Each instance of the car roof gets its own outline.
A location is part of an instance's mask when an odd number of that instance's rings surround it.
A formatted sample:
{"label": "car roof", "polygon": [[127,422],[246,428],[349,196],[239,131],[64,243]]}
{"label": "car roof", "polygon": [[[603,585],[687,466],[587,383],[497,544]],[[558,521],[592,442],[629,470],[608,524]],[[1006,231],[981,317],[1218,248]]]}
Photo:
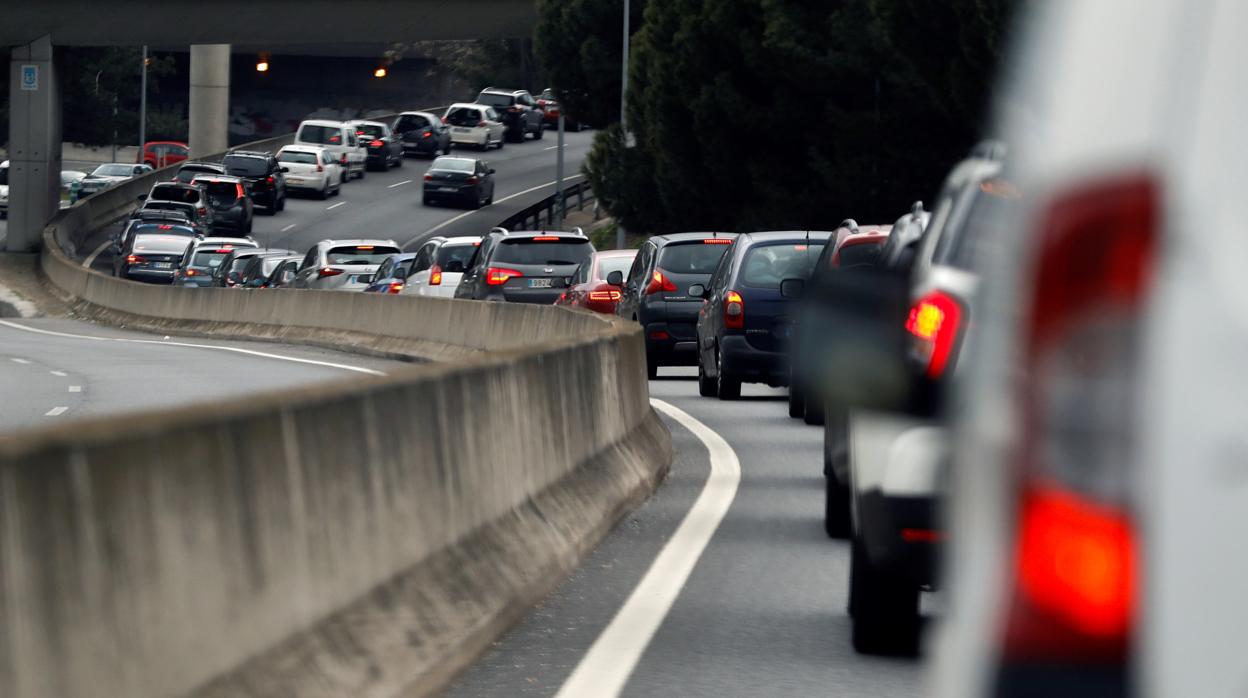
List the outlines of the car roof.
{"label": "car roof", "polygon": [[192,169],[207,168],[211,169],[222,170],[223,166],[218,163],[211,163],[199,161],[185,161],[179,164],[179,170],[186,169]]}
{"label": "car roof", "polygon": [[298,152],[303,151],[310,151],[314,152],[328,150],[324,146],[307,144],[290,144],[280,148],[278,152],[289,151],[294,151]]}
{"label": "car roof", "polygon": [[633,249],[615,249],[611,250],[607,250],[597,251],[594,253],[596,258],[635,257],[639,250]]}
{"label": "car roof", "polygon": [[514,96],[528,91],[520,89],[512,90],[501,88],[487,87],[480,91],[482,93],[499,94],[511,96]]}
{"label": "car roof", "polygon": [[214,182],[237,183],[243,182],[243,179],[237,176],[211,173],[201,177],[196,177],[192,180],[195,182]]}
{"label": "car roof", "polygon": [[456,236],[454,237],[436,237],[431,239],[439,242],[440,245],[456,245],[479,244],[482,239],[482,236]]}
{"label": "car roof", "polygon": [[171,235],[163,233],[139,233],[134,236],[132,245],[134,249],[138,249],[139,243],[155,244],[159,243],[159,247],[164,248],[175,248],[180,247],[184,249],[191,244],[192,240],[185,236],[175,235]]}
{"label": "car roof", "polygon": [[339,127],[345,125],[345,122],[333,120],[315,119],[308,120],[305,120],[300,123],[300,128],[304,125]]}
{"label": "car roof", "polygon": [[229,245],[247,247],[259,247],[259,245],[254,239],[248,238],[239,238],[216,236],[202,238],[196,242],[196,247],[211,246],[223,247]]}
{"label": "car roof", "polygon": [[373,245],[380,245],[398,247],[400,246],[393,240],[372,239],[327,239],[317,243],[319,246],[326,247]]}
{"label": "car roof", "polygon": [[384,122],[374,120],[364,119],[358,120],[353,120],[346,122],[349,125],[364,125],[387,126]]}
{"label": "car roof", "polygon": [[490,108],[490,105],[486,105],[478,103],[459,102],[451,104],[448,108],[448,110],[456,108],[464,108],[483,109]]}
{"label": "car roof", "polygon": [[430,112],[424,111],[404,111],[399,114],[400,117],[410,115],[417,115],[437,119],[437,115]]}
{"label": "car roof", "polygon": [[412,259],[416,257],[418,253],[416,252],[402,252],[390,255],[389,259],[394,259],[400,261],[406,261]]}
{"label": "car roof", "polygon": [[744,246],[765,242],[786,241],[800,241],[804,239],[808,239],[825,242],[832,238],[832,231],[818,231],[791,230],[787,231],[760,231],[740,234]]}
{"label": "car roof", "polygon": [[580,240],[589,240],[584,234],[579,232],[559,231],[504,231],[501,229],[497,229],[491,232],[502,232],[504,239],[522,239],[547,236],[554,236]]}
{"label": "car roof", "polygon": [[153,189],[160,187],[167,188],[171,187],[175,188],[190,189],[198,191],[198,190],[194,185],[178,181],[164,181],[153,184]]}
{"label": "car roof", "polygon": [[699,240],[715,237],[730,239],[734,239],[739,235],[734,232],[680,232],[653,236],[649,239],[660,246],[673,242],[677,242]]}
{"label": "car roof", "polygon": [[270,153],[258,151],[238,150],[234,150],[226,153],[225,157],[241,157],[264,158],[272,157]]}

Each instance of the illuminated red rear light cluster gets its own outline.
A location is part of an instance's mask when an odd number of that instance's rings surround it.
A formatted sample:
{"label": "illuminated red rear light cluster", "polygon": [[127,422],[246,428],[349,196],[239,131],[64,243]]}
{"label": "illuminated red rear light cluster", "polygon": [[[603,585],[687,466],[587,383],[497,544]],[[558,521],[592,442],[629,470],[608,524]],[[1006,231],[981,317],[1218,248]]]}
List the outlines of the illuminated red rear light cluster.
{"label": "illuminated red rear light cluster", "polygon": [[677,292],[678,288],[675,283],[663,274],[661,270],[655,270],[652,275],[652,279],[645,289],[645,294],[648,295],[661,292]]}
{"label": "illuminated red rear light cluster", "polygon": [[369,143],[369,147],[373,147],[375,148],[382,147],[385,143],[381,140],[374,140]]}
{"label": "illuminated red rear light cluster", "polygon": [[478,183],[479,179],[477,176],[473,175],[466,178],[465,182],[468,184],[474,184]]}
{"label": "illuminated red rear light cluster", "polygon": [[523,273],[513,269],[497,267],[488,267],[486,278],[487,285],[497,286],[504,285],[509,279],[523,277]]}
{"label": "illuminated red rear light cluster", "polygon": [[388,286],[387,292],[391,294],[399,294],[404,287],[404,283],[399,281],[392,281]]}
{"label": "illuminated red rear light cluster", "polygon": [[744,329],[744,304],[742,296],[734,290],[730,290],[725,295],[724,299],[723,320],[726,329]]}
{"label": "illuminated red rear light cluster", "polygon": [[442,284],[443,274],[441,267],[435,264],[431,269],[429,280],[429,284],[432,286],[437,286]]}
{"label": "illuminated red rear light cluster", "polygon": [[622,296],[620,291],[614,290],[601,290],[597,291],[592,291],[588,294],[591,301],[608,302],[615,302],[620,300]]}
{"label": "illuminated red rear light cluster", "polygon": [[141,263],[145,263],[147,260],[143,257],[133,254],[127,255],[127,263],[132,264]]}
{"label": "illuminated red rear light cluster", "polygon": [[956,299],[939,291],[934,291],[920,298],[911,308],[905,325],[906,329],[914,339],[914,349],[916,357],[922,364],[925,372],[930,378],[939,378],[947,369],[958,339],[963,314],[962,307]]}
{"label": "illuminated red rear light cluster", "polygon": [[318,278],[323,278],[335,276],[343,274],[343,270],[330,267],[324,267],[318,270]]}

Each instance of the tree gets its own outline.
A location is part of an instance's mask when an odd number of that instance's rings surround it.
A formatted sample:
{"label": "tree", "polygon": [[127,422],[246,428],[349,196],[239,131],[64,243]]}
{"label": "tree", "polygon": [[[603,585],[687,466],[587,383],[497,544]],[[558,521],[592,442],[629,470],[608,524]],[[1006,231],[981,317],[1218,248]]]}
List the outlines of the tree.
{"label": "tree", "polygon": [[[622,68],[622,30],[623,0],[538,0],[539,19],[535,34],[537,56],[547,72],[562,104],[569,116],[584,123],[601,126],[619,121]],[[643,15],[647,4],[645,0],[632,0],[630,4],[630,28],[634,36],[643,22]]]}
{"label": "tree", "polygon": [[[60,65],[63,96],[64,140],[92,144],[111,144],[115,139],[121,143],[134,143],[138,138],[142,59],[141,49],[128,47],[90,48],[65,49]],[[161,78],[174,73],[174,59],[170,56],[161,57],[153,55],[148,58],[148,95],[159,94]]]}

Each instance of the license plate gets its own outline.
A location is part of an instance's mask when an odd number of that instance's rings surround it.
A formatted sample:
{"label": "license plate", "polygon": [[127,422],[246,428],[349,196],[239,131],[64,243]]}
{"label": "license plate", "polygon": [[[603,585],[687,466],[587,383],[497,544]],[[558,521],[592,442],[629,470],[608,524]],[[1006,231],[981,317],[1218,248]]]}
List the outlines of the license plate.
{"label": "license plate", "polygon": [[372,275],[354,275],[350,277],[350,283],[362,283],[366,284],[370,282]]}
{"label": "license plate", "polygon": [[461,127],[454,127],[452,132],[459,133],[470,133],[472,129]]}
{"label": "license plate", "polygon": [[457,192],[458,190],[457,188],[453,187],[440,187],[438,190],[441,192]]}
{"label": "license plate", "polygon": [[553,284],[553,279],[549,278],[537,278],[529,280],[529,288],[552,288]]}
{"label": "license plate", "polygon": [[303,184],[305,180],[301,178],[287,176],[286,180],[288,184]]}
{"label": "license plate", "polygon": [[172,262],[156,262],[151,265],[153,269],[168,269],[172,268]]}

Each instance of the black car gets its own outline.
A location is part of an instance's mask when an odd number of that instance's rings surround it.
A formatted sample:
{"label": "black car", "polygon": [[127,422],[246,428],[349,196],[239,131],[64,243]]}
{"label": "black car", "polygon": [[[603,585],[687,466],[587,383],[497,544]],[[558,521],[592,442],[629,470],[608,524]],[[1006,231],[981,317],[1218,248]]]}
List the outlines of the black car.
{"label": "black car", "polygon": [[279,251],[268,249],[258,250],[259,254],[250,257],[243,267],[238,285],[245,289],[272,288],[274,283],[281,285],[282,280],[287,275],[278,273],[280,266],[289,271],[289,280],[293,280],[297,268],[303,256],[296,253],[284,254]]}
{"label": "black car", "polygon": [[475,102],[492,107],[499,113],[500,119],[506,128],[505,138],[515,141],[519,141],[531,133],[535,139],[542,139],[545,128],[545,114],[529,92],[522,90],[510,90],[488,87],[480,93]]}
{"label": "black car", "polygon": [[174,276],[174,272],[187,249],[195,239],[192,235],[166,234],[172,231],[134,233],[128,237],[114,260],[115,275],[120,278],[156,283],[172,283]]}
{"label": "black car", "polygon": [[177,171],[174,177],[174,181],[189,184],[197,177],[203,175],[220,175],[225,173],[225,169],[222,165],[214,163],[196,162],[184,162]]}
{"label": "black car", "polygon": [[252,230],[254,214],[253,203],[247,189],[247,184],[242,178],[226,175],[199,175],[192,181],[206,191],[209,205],[213,214],[213,231],[218,234],[223,231],[231,231],[243,236],[249,235]]}
{"label": "black car", "polygon": [[166,223],[189,226],[195,230],[196,234],[205,235],[209,232],[201,227],[195,219],[184,210],[139,209],[131,214],[127,225],[135,221],[157,223]]}
{"label": "black car", "polygon": [[697,331],[699,393],[731,400],[739,398],[742,382],[760,382],[779,387],[787,384],[789,373],[787,353],[792,333],[791,299],[782,293],[783,282],[805,279],[832,233],[825,231],[751,232],[738,236],[720,262],[708,286],[696,285],[689,289],[688,295],[707,299],[698,312]]}
{"label": "black car", "polygon": [[624,288],[615,314],[641,324],[646,344],[648,372],[652,379],[660,366],[694,365],[697,359],[696,322],[703,298],[689,295],[689,288],[697,283],[706,286],[725,252],[737,236],[732,233],[695,232],[654,236],[643,243],[626,278],[619,284]]}
{"label": "black car", "polygon": [[126,250],[131,250],[135,236],[142,235],[171,236],[185,238],[189,241],[193,241],[203,238],[198,229],[183,219],[156,220],[152,221],[134,219],[127,222],[126,226],[113,241],[112,245],[114,276],[123,276],[122,271],[127,254]]}
{"label": "black car", "polygon": [[566,289],[568,280],[579,265],[595,252],[594,247],[579,229],[575,232],[554,232],[542,231],[510,232],[501,228],[495,228],[483,238],[468,266],[455,293],[455,298],[541,304],[553,304]]}
{"label": "black car", "polygon": [[382,170],[387,170],[392,166],[400,168],[403,164],[403,144],[399,137],[384,123],[376,121],[359,120],[348,122],[348,126],[354,129],[361,145],[366,149],[366,167]]}
{"label": "black car", "polygon": [[403,112],[396,121],[393,130],[401,139],[403,154],[408,155],[420,154],[434,156],[440,153],[448,155],[451,153],[451,141],[450,128],[436,115],[426,112]]}
{"label": "black car", "polygon": [[243,271],[253,258],[259,256],[288,256],[295,255],[295,251],[284,249],[254,248],[235,248],[229,251],[213,271],[212,286],[226,288],[241,288],[243,281]]}
{"label": "black car", "polygon": [[197,239],[188,248],[179,262],[172,283],[180,287],[201,288],[213,286],[214,273],[217,268],[232,251],[238,248],[258,248],[255,240],[245,239],[211,237]]}
{"label": "black car", "polygon": [[273,154],[253,151],[232,151],[223,158],[222,163],[225,169],[225,174],[238,177],[248,183],[248,190],[255,205],[263,207],[271,214],[284,209],[287,195],[284,174],[286,170],[278,161]]}
{"label": "black car", "polygon": [[493,203],[495,183],[494,178],[495,170],[489,167],[487,163],[477,159],[454,156],[441,156],[434,161],[424,176],[422,203],[426,205],[447,201],[461,202],[474,209]]}
{"label": "black car", "polygon": [[205,208],[200,208],[195,204],[173,201],[147,200],[140,209],[131,214],[131,219],[145,219],[149,216],[174,216],[186,219],[203,234],[209,234],[213,226]]}

